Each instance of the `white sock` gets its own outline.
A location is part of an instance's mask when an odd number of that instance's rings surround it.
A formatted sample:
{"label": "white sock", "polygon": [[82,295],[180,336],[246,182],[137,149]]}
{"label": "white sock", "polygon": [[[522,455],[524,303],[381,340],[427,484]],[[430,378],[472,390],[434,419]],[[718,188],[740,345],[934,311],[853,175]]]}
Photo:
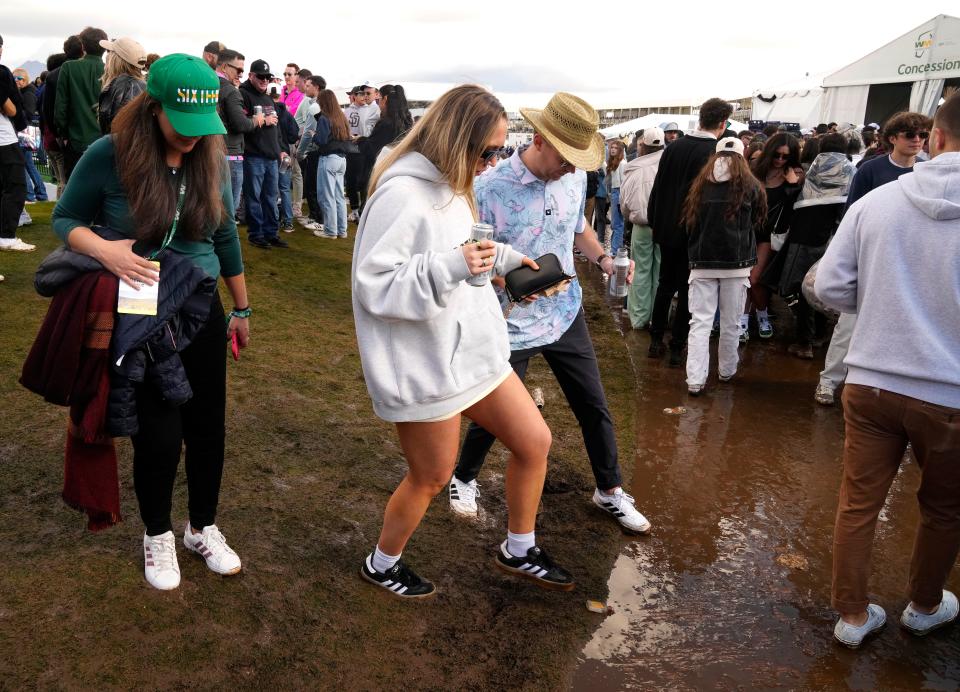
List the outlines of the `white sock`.
{"label": "white sock", "polygon": [[507,536],[507,549],[510,554],[515,557],[525,557],[529,549],[535,547],[535,531],[523,534],[515,534],[508,531]]}
{"label": "white sock", "polygon": [[756,312],[758,321],[761,320],[768,320],[768,312],[767,310],[763,310],[757,309]]}
{"label": "white sock", "polygon": [[381,551],[377,545],[373,553],[371,561],[374,569],[378,572],[385,573],[395,565],[399,560],[401,556],[400,555],[392,556]]}

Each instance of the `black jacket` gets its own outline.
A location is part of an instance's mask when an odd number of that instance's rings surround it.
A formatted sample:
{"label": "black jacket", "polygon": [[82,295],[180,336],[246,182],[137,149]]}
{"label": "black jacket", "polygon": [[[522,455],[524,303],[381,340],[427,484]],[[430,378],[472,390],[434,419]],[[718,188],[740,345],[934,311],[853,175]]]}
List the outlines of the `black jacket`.
{"label": "black jacket", "polygon": [[24,114],[28,122],[32,123],[38,120],[37,101],[37,87],[31,83],[19,91],[23,104]]}
{"label": "black jacket", "polygon": [[371,169],[384,146],[390,145],[406,133],[400,130],[400,127],[388,119],[381,118],[375,125],[369,137],[360,139],[357,144],[368,165]]}
{"label": "black jacket", "polygon": [[228,155],[233,156],[243,155],[244,149],[245,135],[257,128],[254,121],[244,110],[244,102],[237,88],[227,79],[220,77],[220,89],[218,103],[218,112],[227,132],[224,137]]}
{"label": "black jacket", "polygon": [[[158,389],[171,406],[181,405],[192,397],[192,391],[178,353],[186,348],[207,321],[218,283],[188,258],[168,250],[160,255],[162,267],[156,316],[116,314],[111,342],[111,380],[107,417],[107,429],[111,436],[128,436],[138,433],[136,398],[136,384],[148,382]],[[35,277],[35,286],[41,295],[49,297],[83,273],[103,269],[99,262],[61,246],[41,262]],[[125,237],[107,228],[93,227],[94,232],[108,240],[117,240]]]}
{"label": "black jacket", "polygon": [[0,64],[0,104],[4,103],[8,98],[11,100],[16,108],[16,114],[10,119],[15,131],[19,132],[24,129],[30,124],[26,116],[23,99],[11,71],[6,67]]}
{"label": "black jacket", "polygon": [[758,225],[756,202],[759,195],[764,193],[756,186],[752,194],[746,195],[742,204],[732,218],[727,216],[730,196],[730,182],[717,183],[708,181],[703,185],[699,216],[696,226],[689,229],[687,246],[690,269],[738,269],[755,266],[757,260],[755,231]]}
{"label": "black jacket", "polygon": [[123,106],[142,93],[145,89],[145,82],[130,75],[124,74],[113,79],[107,87],[101,91],[98,103],[98,122],[102,135],[110,134],[113,119]]}
{"label": "black jacket", "polygon": [[[281,151],[280,136],[280,128],[275,126],[264,126],[266,127],[255,128],[245,133],[244,150],[244,156],[250,156],[264,158],[272,160],[279,160]],[[264,115],[269,115],[277,112],[272,98],[265,93],[262,93],[247,80],[240,85],[239,90],[242,99],[244,112],[248,117],[253,115],[256,106],[262,106]]]}
{"label": "black jacket", "polygon": [[280,131],[280,142],[281,150],[289,155],[291,154],[291,146],[297,143],[299,139],[299,127],[296,121],[287,108],[285,104],[280,102],[274,104],[278,117],[278,127]]}
{"label": "black jacket", "polygon": [[45,127],[55,136],[57,135],[54,122],[54,111],[56,96],[57,84],[60,68],[58,67],[48,73],[44,84],[45,84],[41,107],[42,113],[42,121]]}
{"label": "black jacket", "polygon": [[648,204],[648,219],[653,231],[654,241],[662,246],[675,249],[682,248],[686,242],[686,235],[681,223],[682,208],[692,182],[701,171],[717,145],[717,139],[692,134],[674,141],[664,152],[660,162]]}

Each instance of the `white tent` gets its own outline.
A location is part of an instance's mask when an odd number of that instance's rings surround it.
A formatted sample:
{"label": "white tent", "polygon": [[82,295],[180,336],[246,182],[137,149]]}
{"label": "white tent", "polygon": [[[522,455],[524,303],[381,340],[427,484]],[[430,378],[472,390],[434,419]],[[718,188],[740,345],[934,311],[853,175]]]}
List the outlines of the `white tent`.
{"label": "white tent", "polygon": [[752,118],[756,120],[800,123],[801,128],[812,128],[821,122],[821,103],[824,92],[820,85],[827,73],[806,76],[802,79],[772,87],[758,90],[753,95]]}
{"label": "white tent", "polygon": [[[635,119],[609,126],[600,130],[605,139],[618,138],[628,136],[632,137],[636,131],[650,127],[659,126],[663,123],[676,122],[681,130],[689,132],[697,128],[698,116],[687,114],[682,115],[678,114],[652,113]],[[748,129],[748,125],[740,122],[730,120],[729,129],[738,132]]]}
{"label": "white tent", "polygon": [[960,83],[960,19],[945,15],[939,15],[861,59],[829,75],[823,81],[824,95],[820,122],[851,122],[857,124],[874,121],[882,122],[894,112],[907,109],[933,115],[946,88]]}

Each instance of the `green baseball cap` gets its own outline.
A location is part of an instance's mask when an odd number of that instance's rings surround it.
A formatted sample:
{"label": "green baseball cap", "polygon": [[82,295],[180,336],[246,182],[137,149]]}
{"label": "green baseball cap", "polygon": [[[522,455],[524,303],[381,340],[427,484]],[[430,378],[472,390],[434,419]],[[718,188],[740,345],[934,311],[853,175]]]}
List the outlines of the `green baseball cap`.
{"label": "green baseball cap", "polygon": [[183,54],[169,54],[153,63],[148,74],[147,83],[147,93],[162,104],[163,109],[175,131],[186,138],[227,133],[217,112],[220,82],[216,74],[202,58]]}

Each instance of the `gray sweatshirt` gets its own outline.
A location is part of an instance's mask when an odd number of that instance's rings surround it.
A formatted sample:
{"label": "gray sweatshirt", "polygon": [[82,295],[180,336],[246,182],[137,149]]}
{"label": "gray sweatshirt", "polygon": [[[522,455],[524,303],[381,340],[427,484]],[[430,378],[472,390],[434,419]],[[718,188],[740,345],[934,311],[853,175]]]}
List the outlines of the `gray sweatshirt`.
{"label": "gray sweatshirt", "polygon": [[936,404],[960,409],[960,152],[948,152],[915,166],[914,171],[873,190],[850,207],[819,266],[814,291],[823,302],[837,310],[858,315],[845,363],[848,368],[847,382],[883,389]]}
{"label": "gray sweatshirt", "polygon": [[[410,153],[400,158],[381,177],[376,191],[368,200],[358,228],[352,271],[353,308],[364,377],[377,415],[387,421],[402,422],[433,419],[458,412],[476,400],[510,372],[506,323],[492,285],[476,287],[463,282],[470,274],[460,246],[468,238],[474,219],[465,198],[455,195],[436,167],[419,153]],[[520,266],[524,256],[505,244],[498,244],[493,270],[500,275]]]}

